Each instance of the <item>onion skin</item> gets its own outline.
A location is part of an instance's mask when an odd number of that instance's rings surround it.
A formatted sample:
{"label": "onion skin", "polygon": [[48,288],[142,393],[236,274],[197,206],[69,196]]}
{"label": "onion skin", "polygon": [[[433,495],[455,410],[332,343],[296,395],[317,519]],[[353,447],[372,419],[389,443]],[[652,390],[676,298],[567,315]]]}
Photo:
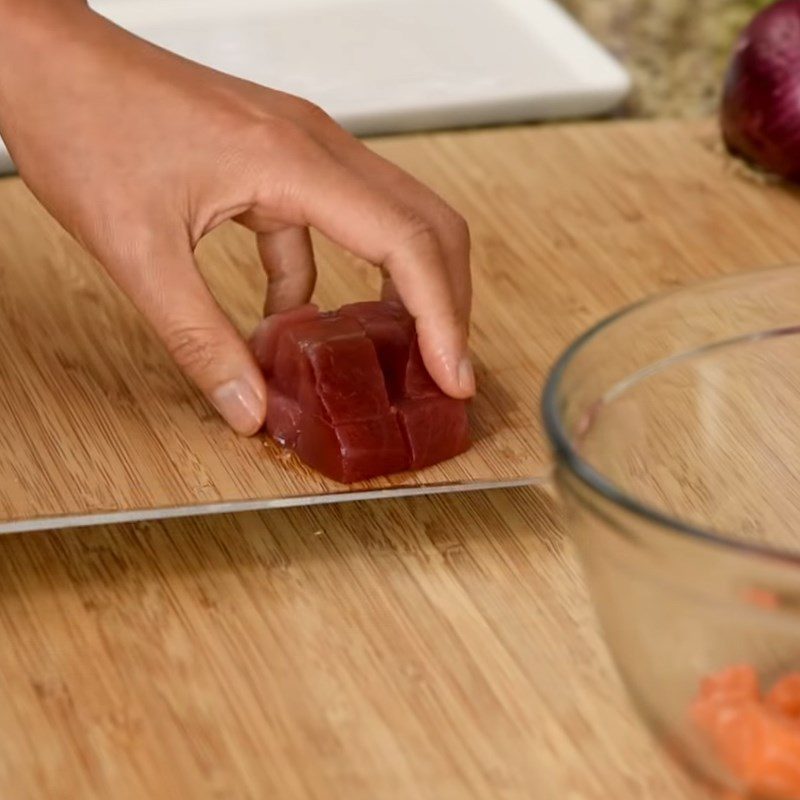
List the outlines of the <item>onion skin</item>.
{"label": "onion skin", "polygon": [[758,14],[742,33],[735,47],[725,78],[720,117],[723,139],[729,151],[762,170],[795,182],[800,182],[800,0],[780,0]]}

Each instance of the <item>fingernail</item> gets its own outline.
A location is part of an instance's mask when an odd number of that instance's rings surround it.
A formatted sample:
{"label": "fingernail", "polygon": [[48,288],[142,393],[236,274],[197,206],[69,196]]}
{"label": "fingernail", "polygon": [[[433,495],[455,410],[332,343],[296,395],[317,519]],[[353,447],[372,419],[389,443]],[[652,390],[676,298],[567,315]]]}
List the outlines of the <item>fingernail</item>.
{"label": "fingernail", "polygon": [[258,431],[263,421],[263,402],[258,393],[246,379],[235,379],[224,384],[216,389],[211,396],[212,401],[219,412],[233,429],[242,434],[249,435]]}
{"label": "fingernail", "polygon": [[459,388],[466,394],[471,395],[475,393],[476,389],[476,384],[473,366],[470,358],[465,356],[460,361],[458,369],[458,378]]}

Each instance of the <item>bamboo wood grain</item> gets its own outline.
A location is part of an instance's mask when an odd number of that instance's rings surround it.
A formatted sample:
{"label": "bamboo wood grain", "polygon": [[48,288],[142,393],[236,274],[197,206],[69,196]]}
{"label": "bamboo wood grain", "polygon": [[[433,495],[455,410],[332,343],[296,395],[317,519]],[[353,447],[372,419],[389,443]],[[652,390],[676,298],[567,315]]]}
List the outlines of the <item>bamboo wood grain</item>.
{"label": "bamboo wood grain", "polygon": [[[538,419],[538,394],[546,371],[563,347],[591,322],[645,293],[702,275],[792,258],[800,250],[800,203],[784,190],[751,184],[728,170],[708,127],[669,123],[619,123],[456,133],[375,141],[374,147],[437,188],[470,219],[474,241],[475,303],[473,342],[482,390],[473,407],[476,447],[462,458],[422,473],[372,482],[373,487],[544,476],[548,459]],[[0,521],[320,494],[340,489],[257,439],[236,439],[179,374],[136,314],[100,270],[41,209],[18,180],[0,181],[0,481]],[[228,225],[201,243],[200,262],[216,296],[245,333],[257,322],[264,287],[250,234]],[[374,270],[318,240],[321,280],[317,298],[325,307],[372,295],[376,287]]]}
{"label": "bamboo wood grain", "polygon": [[[547,370],[564,346],[590,323],[641,295],[701,276],[792,259],[800,249],[800,203],[781,188],[757,185],[732,172],[717,148],[712,126],[677,123],[602,123],[561,127],[479,131],[378,140],[372,146],[437,188],[470,220],[474,242],[475,304],[473,340],[482,390],[472,409],[477,446],[461,458],[425,472],[372,482],[370,488],[518,478],[546,474],[548,459],[538,418],[538,394]],[[93,263],[40,208],[18,180],[0,182],[0,523],[46,517],[305,496],[341,490],[259,440],[235,438],[182,378],[134,311]],[[264,287],[250,234],[229,225],[212,234],[199,248],[202,268],[217,297],[245,333],[257,322]],[[326,307],[375,294],[376,271],[317,240],[321,278],[317,299]]]}
{"label": "bamboo wood grain", "polygon": [[222,798],[263,800],[551,800],[701,800],[677,768],[663,755],[631,711],[599,638],[576,565],[549,494],[531,489],[331,506],[0,537],[0,797],[27,800]]}

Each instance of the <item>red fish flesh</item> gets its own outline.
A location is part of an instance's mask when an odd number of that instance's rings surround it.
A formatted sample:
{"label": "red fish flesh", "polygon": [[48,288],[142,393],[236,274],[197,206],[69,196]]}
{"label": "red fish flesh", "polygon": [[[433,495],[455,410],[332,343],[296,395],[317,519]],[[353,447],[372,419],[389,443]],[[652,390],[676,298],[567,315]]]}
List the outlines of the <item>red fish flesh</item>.
{"label": "red fish flesh", "polygon": [[389,302],[363,302],[345,306],[335,312],[321,313],[311,305],[265,319],[253,335],[252,346],[267,379],[269,388],[266,430],[279,443],[295,451],[303,461],[326,476],[346,484],[382,475],[430,466],[464,452],[470,446],[467,403],[444,395],[429,375],[421,357],[412,318],[401,305]]}

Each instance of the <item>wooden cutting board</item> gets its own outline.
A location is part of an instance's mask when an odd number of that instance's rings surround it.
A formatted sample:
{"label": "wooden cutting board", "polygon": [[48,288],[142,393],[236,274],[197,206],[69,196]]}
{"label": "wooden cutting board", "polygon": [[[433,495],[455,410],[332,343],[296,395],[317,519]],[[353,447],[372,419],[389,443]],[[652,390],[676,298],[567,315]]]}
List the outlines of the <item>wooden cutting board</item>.
{"label": "wooden cutting board", "polygon": [[638,720],[613,673],[553,499],[539,489],[500,491],[109,526],[0,539],[0,796],[5,800],[560,800],[712,800],[710,794],[694,790]]}
{"label": "wooden cutting board", "polygon": [[[481,391],[472,408],[476,446],[463,457],[424,472],[371,482],[360,489],[404,491],[546,476],[549,457],[538,419],[539,392],[550,364],[574,336],[612,310],[645,294],[703,276],[792,260],[800,251],[800,202],[793,192],[744,179],[720,153],[713,124],[627,122],[480,131],[376,140],[373,147],[436,188],[470,219],[474,242],[475,304],[473,339]],[[96,266],[41,209],[17,179],[0,181],[0,478],[0,531],[92,521],[342,499],[342,488],[310,472],[259,439],[236,438],[182,378],[133,310]],[[251,235],[230,225],[211,235],[200,247],[200,261],[211,288],[245,333],[257,322],[264,289]],[[317,298],[324,307],[376,294],[376,271],[317,240],[321,278]]]}

